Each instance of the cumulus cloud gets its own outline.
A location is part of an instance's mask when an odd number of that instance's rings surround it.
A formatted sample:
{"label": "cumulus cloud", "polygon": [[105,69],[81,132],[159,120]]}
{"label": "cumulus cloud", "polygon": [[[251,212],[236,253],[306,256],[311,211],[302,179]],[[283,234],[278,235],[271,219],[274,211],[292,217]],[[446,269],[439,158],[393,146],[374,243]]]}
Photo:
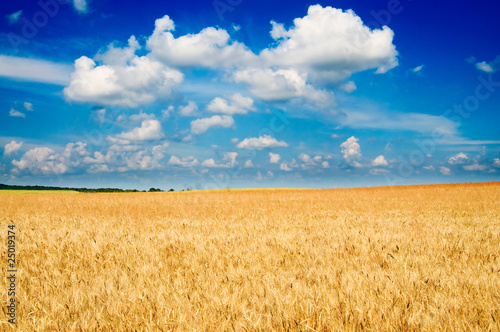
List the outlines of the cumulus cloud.
{"label": "cumulus cloud", "polygon": [[175,29],[175,25],[168,15],[165,16],[155,21],[155,29],[152,35],[147,40],[147,49],[151,51],[151,56],[161,61],[177,67],[207,67],[211,68],[222,67],[228,67],[236,65],[240,63],[250,63],[256,61],[256,56],[245,45],[238,42],[229,43],[230,37],[226,30],[211,27],[207,27],[197,34],[188,34],[176,38],[172,33]]}
{"label": "cumulus cloud", "polygon": [[453,156],[448,159],[448,164],[452,165],[461,164],[465,164],[469,159],[466,154],[465,154],[461,152]]}
{"label": "cumulus cloud", "polygon": [[33,111],[33,104],[28,102],[24,102],[24,104],[23,104],[26,111]]}
{"label": "cumulus cloud", "polygon": [[174,166],[185,167],[187,168],[199,165],[199,161],[192,156],[191,156],[180,158],[176,156],[172,155],[168,163],[168,165]]}
{"label": "cumulus cloud", "polygon": [[359,143],[359,139],[354,137],[355,136],[352,136],[349,138],[344,142],[340,145],[344,160],[350,165],[356,167],[361,167],[361,164],[356,160],[358,160],[362,157],[361,150]]}
{"label": "cumulus cloud", "polygon": [[198,108],[197,104],[193,101],[189,101],[187,105],[179,107],[179,115],[183,116],[188,117],[196,116],[198,112]]}
{"label": "cumulus cloud", "polygon": [[476,63],[475,65],[478,70],[488,73],[492,73],[497,72],[500,68],[500,55],[499,55],[492,61],[488,63],[489,62],[484,61]]}
{"label": "cumulus cloud", "polygon": [[183,74],[145,56],[136,56],[134,52],[141,47],[133,35],[129,40],[129,47],[122,49],[110,47],[108,51],[98,57],[103,63],[99,65],[93,60],[84,55],[75,61],[75,69],[71,76],[71,83],[63,90],[66,98],[74,101],[95,103],[102,105],[134,107],[153,102],[159,98],[169,96],[173,88],[183,82]]}
{"label": "cumulus cloud", "polygon": [[24,142],[19,142],[19,143],[15,141],[11,141],[11,142],[5,145],[4,150],[4,155],[9,155],[17,151],[22,147],[23,143]]}
{"label": "cumulus cloud", "polygon": [[500,168],[500,158],[495,158],[493,161],[493,166],[498,168],[499,166]]}
{"label": "cumulus cloud", "polygon": [[242,167],[247,168],[253,168],[254,166],[253,162],[251,161],[253,160],[247,160],[244,164],[244,166]]}
{"label": "cumulus cloud", "polygon": [[162,127],[159,121],[155,119],[151,119],[142,121],[141,126],[135,128],[128,132],[124,132],[120,134],[114,136],[110,136],[107,138],[109,142],[120,144],[130,144],[131,141],[141,141],[161,139],[164,135],[163,132]]}
{"label": "cumulus cloud", "polygon": [[398,65],[396,48],[392,43],[394,35],[393,31],[385,25],[382,29],[370,30],[352,10],[345,11],[327,6],[314,5],[309,7],[307,15],[302,18],[296,18],[292,27],[286,31],[283,24],[272,21],[271,37],[279,44],[274,48],[267,49],[261,52],[260,56],[270,65],[305,67],[309,69],[314,79],[318,81],[337,82],[351,75],[352,73],[376,68],[376,73],[383,73]]}
{"label": "cumulus cloud", "polygon": [[[288,30],[283,25],[272,21],[271,36],[276,40],[275,46],[263,50],[257,55],[242,43],[231,40],[227,30],[207,26],[198,33],[174,36],[175,24],[167,14],[156,20],[154,32],[147,38],[145,55],[139,57],[135,54],[141,47],[133,35],[130,39],[128,47],[120,48],[110,45],[107,51],[101,52],[93,59],[83,56],[75,61],[75,69],[71,77],[71,81],[64,91],[66,99],[103,105],[135,107],[152,102],[161,97],[168,97],[173,89],[183,81],[183,74],[174,68],[181,69],[199,67],[226,71],[226,77],[247,85],[254,96],[266,101],[286,101],[297,98],[311,101],[320,109],[334,105],[333,93],[315,86],[315,84],[335,84],[350,93],[357,88],[354,82],[342,83],[354,73],[373,68],[378,73],[383,73],[397,65],[397,52],[393,43],[393,31],[387,27],[370,30],[354,12],[316,5],[309,7],[307,15],[296,19]],[[240,95],[234,95],[230,100],[218,97],[211,102],[206,110],[229,115],[246,113],[251,110],[253,101]]]}
{"label": "cumulus cloud", "polygon": [[382,166],[388,166],[388,163],[383,155],[381,155],[377,157],[372,161],[371,165],[375,167]]}
{"label": "cumulus cloud", "polygon": [[207,118],[198,119],[191,122],[191,133],[195,135],[199,135],[205,133],[209,129],[215,127],[221,127],[228,128],[234,126],[234,120],[231,116],[223,115],[225,116],[215,115],[214,116]]}
{"label": "cumulus cloud", "polygon": [[295,98],[304,98],[312,101],[321,106],[333,105],[334,99],[331,93],[324,90],[319,90],[307,83],[307,74],[294,69],[281,69],[275,70],[268,68],[264,69],[256,68],[238,70],[234,72],[233,77],[236,82],[242,82],[248,85],[251,93],[262,100],[269,101],[283,101]]}
{"label": "cumulus cloud", "polygon": [[257,138],[247,138],[242,141],[238,144],[237,143],[237,148],[244,149],[256,149],[260,150],[265,148],[280,147],[287,147],[289,146],[286,142],[282,141],[278,141],[277,139],[272,137],[268,135],[263,135]]}
{"label": "cumulus cloud", "polygon": [[153,147],[151,155],[145,150],[139,151],[133,154],[129,157],[125,158],[126,163],[126,167],[119,168],[119,171],[132,170],[152,170],[161,168],[160,160],[165,157],[165,151],[169,145],[167,142],[162,145],[158,145]]}
{"label": "cumulus cloud", "polygon": [[87,156],[83,159],[83,162],[87,164],[101,164],[106,162],[105,156],[101,153],[101,152],[98,151],[94,152],[94,158]]}
{"label": "cumulus cloud", "polygon": [[93,173],[91,174],[106,172],[111,172],[115,170],[111,168],[106,164],[92,164],[94,165],[90,165],[90,166],[87,170],[88,173]]}
{"label": "cumulus cloud", "polygon": [[26,116],[26,114],[19,111],[13,108],[11,108],[9,112],[9,116],[14,117],[18,117],[25,118]]}
{"label": "cumulus cloud", "polygon": [[229,102],[223,98],[217,97],[211,101],[207,108],[208,111],[216,113],[220,113],[229,115],[238,114],[247,114],[249,110],[254,110],[252,98],[242,96],[240,93],[236,93],[231,97]]}
{"label": "cumulus cloud", "polygon": [[86,149],[86,144],[81,142],[75,143],[68,143],[62,153],[56,153],[54,150],[47,147],[37,147],[28,151],[22,156],[20,160],[13,160],[12,163],[15,166],[14,173],[18,173],[22,171],[26,171],[32,174],[64,174],[72,168],[76,168],[82,164],[84,156],[88,155],[88,151]]}
{"label": "cumulus cloud", "polygon": [[330,168],[329,162],[327,161],[323,161],[321,164],[322,168]]}
{"label": "cumulus cloud", "polygon": [[[152,120],[156,119],[156,118],[155,114],[153,114],[143,113],[141,110],[139,114],[133,114],[129,116],[129,120],[135,123],[137,123],[141,122],[145,120]],[[104,116],[105,114],[105,109],[103,109],[104,111]],[[100,111],[102,111],[101,109]]]}
{"label": "cumulus cloud", "polygon": [[275,154],[270,152],[269,155],[270,159],[270,163],[274,164],[278,163],[281,158],[282,157],[278,154]]}
{"label": "cumulus cloud", "polygon": [[[299,160],[303,163],[301,165],[302,169],[309,169],[309,168],[317,166],[322,160],[323,158],[320,156],[311,157],[311,156],[305,153],[301,153],[299,156]],[[326,168],[328,167],[323,167]]]}
{"label": "cumulus cloud", "polygon": [[283,162],[282,164],[281,162],[280,169],[281,170],[288,172],[292,171],[292,169],[288,164],[287,162]]}
{"label": "cumulus cloud", "polygon": [[356,84],[352,81],[350,81],[340,86],[340,88],[348,93],[350,93],[356,90],[357,88]]}
{"label": "cumulus cloud", "polygon": [[451,171],[450,168],[443,166],[442,165],[439,169],[442,174],[445,175],[451,175]]}
{"label": "cumulus cloud", "polygon": [[428,166],[423,166],[423,169],[431,171],[434,171],[435,170],[434,166],[430,165]]}
{"label": "cumulus cloud", "polygon": [[50,156],[56,152],[50,148],[44,147],[37,147],[26,152],[19,161],[15,160],[12,161],[12,164],[16,167],[15,171],[25,170],[29,170],[34,173],[38,173],[41,172],[46,174],[51,173],[60,174],[66,172],[66,167],[61,163],[53,159],[56,159]]}
{"label": "cumulus cloud", "polygon": [[217,164],[214,160],[215,159],[208,159],[202,162],[202,166],[213,168],[230,168],[235,166],[236,162],[236,158],[239,154],[236,152],[229,152],[224,155],[223,159],[223,163],[221,163]]}

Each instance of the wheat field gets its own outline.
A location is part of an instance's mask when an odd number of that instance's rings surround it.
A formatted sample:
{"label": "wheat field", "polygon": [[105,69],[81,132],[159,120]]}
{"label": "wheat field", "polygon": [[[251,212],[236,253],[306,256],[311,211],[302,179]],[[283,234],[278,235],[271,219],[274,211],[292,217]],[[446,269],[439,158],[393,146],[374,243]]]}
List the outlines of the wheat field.
{"label": "wheat field", "polygon": [[3,247],[2,270],[7,270],[7,227],[11,222],[16,225],[17,257],[17,326],[7,323],[7,280],[3,277],[0,286],[3,300],[0,331],[13,331],[294,331],[500,331],[500,182],[491,183],[319,190],[225,190],[205,192],[137,193],[29,193],[0,195],[0,236]]}

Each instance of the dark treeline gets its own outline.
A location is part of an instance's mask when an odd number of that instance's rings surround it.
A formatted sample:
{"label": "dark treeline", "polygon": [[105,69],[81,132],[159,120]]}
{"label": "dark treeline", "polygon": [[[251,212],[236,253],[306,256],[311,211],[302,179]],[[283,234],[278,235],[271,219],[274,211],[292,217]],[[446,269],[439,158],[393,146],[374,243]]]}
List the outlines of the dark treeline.
{"label": "dark treeline", "polygon": [[[116,188],[78,188],[64,187],[42,186],[37,186],[39,185],[33,186],[29,185],[25,186],[17,185],[10,185],[0,184],[0,190],[48,190],[57,191],[59,190],[83,192],[87,193],[106,192],[147,192],[134,189],[125,189],[127,190]],[[156,188],[150,188],[148,192],[163,192],[163,190]],[[174,189],[170,189],[169,191],[174,191]]]}

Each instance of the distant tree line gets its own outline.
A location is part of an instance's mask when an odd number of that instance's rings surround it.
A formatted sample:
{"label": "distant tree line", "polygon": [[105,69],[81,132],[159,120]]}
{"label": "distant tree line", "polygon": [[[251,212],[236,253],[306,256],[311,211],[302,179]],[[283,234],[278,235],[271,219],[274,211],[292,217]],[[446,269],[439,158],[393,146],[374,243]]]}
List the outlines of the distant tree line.
{"label": "distant tree line", "polygon": [[[20,185],[10,185],[0,184],[0,190],[36,190],[67,191],[73,191],[89,193],[106,192],[120,193],[121,192],[146,192],[145,190],[141,191],[136,189],[130,189],[108,188],[80,188],[64,187],[42,186],[34,185],[36,186],[28,185],[24,186]],[[163,192],[165,191],[158,188],[150,188],[148,192]],[[174,189],[170,189],[169,192],[175,191]],[[188,191],[191,189],[187,189]]]}

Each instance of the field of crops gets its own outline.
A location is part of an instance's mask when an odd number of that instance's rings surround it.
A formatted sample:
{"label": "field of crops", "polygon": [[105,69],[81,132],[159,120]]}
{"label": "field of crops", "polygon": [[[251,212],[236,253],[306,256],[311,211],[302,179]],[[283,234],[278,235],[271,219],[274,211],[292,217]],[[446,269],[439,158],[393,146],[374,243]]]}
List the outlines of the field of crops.
{"label": "field of crops", "polygon": [[136,330],[159,331],[177,330],[208,331],[243,330],[361,331],[500,331],[500,182],[492,183],[320,190],[226,190],[206,192],[126,193],[49,193],[0,195],[0,240],[3,246],[2,270],[7,271],[7,233],[9,224],[15,224],[18,276],[16,288],[17,302],[16,330],[7,320],[8,280],[1,278],[0,289],[3,298],[0,331],[132,331]]}

